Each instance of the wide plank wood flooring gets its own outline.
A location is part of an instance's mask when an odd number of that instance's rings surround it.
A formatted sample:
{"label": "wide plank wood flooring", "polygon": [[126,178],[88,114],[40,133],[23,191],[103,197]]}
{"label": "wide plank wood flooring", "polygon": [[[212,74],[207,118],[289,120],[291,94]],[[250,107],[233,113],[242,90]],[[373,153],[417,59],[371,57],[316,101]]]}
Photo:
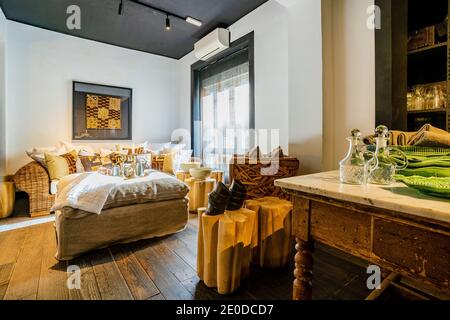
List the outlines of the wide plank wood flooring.
{"label": "wide plank wood flooring", "polygon": [[[278,270],[264,270],[252,266],[250,278],[243,283],[239,291],[229,296],[224,297],[217,294],[215,290],[208,288],[201,282],[196,274],[197,226],[197,217],[192,214],[186,231],[171,236],[124,245],[118,245],[88,254],[69,262],[58,262],[54,257],[56,246],[54,229],[52,223],[48,223],[0,233],[0,299],[11,300],[46,300],[69,299],[74,300],[129,299],[150,300],[173,299],[236,299],[253,300],[257,299],[284,300],[291,299],[293,260],[288,267]],[[366,276],[365,269],[337,256],[324,248],[319,247],[314,254],[314,299],[364,299],[369,293],[366,288]],[[81,267],[81,290],[69,290],[66,284],[68,279],[67,268],[70,264]]]}

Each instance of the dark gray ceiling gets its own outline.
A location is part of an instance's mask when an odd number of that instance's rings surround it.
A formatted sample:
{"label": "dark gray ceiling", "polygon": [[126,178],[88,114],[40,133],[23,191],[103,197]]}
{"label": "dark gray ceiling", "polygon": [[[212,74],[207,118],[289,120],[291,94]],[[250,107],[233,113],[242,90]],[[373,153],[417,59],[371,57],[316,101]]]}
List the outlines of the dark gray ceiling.
{"label": "dark gray ceiling", "polygon": [[[201,20],[204,24],[200,28],[175,18],[171,18],[171,31],[165,31],[165,16],[148,8],[132,2],[124,0],[123,14],[118,16],[118,11],[120,0],[0,0],[0,5],[5,15],[8,19],[59,32],[119,46],[178,59],[192,51],[195,42],[218,26],[227,27],[235,22],[268,0],[140,0],[140,1],[183,17],[188,16]],[[66,26],[67,13],[66,15],[67,6],[77,4],[81,9],[81,30],[68,30]]]}

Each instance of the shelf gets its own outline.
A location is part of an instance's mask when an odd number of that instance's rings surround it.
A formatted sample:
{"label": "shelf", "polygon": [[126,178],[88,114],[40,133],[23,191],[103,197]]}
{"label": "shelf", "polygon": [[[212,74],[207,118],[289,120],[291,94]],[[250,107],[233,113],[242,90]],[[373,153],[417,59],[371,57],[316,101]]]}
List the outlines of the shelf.
{"label": "shelf", "polygon": [[420,110],[415,110],[407,111],[408,114],[415,114],[432,113],[440,113],[445,112],[449,109],[441,108],[440,109],[436,109]]}
{"label": "shelf", "polygon": [[420,53],[423,52],[427,52],[427,51],[435,49],[440,48],[447,46],[447,43],[445,42],[431,46],[425,47],[414,50],[408,52],[409,55],[414,54]]}

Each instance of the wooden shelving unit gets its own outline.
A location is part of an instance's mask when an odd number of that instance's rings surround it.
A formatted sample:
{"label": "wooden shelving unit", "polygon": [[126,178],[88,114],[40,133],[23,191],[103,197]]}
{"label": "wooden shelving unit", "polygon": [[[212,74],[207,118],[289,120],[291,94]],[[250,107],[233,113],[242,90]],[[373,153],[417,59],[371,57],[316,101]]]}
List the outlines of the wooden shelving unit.
{"label": "wooden shelving unit", "polygon": [[409,51],[408,53],[409,55],[416,54],[423,52],[440,48],[446,47],[447,45],[448,44],[444,42],[435,45],[422,48],[414,50]]}
{"label": "wooden shelving unit", "polygon": [[[434,45],[408,51],[407,57],[408,87],[419,85],[426,85],[441,82],[447,82],[446,88],[447,106],[450,106],[450,50],[449,33],[450,27],[447,22],[447,41],[438,43]],[[450,0],[433,1],[419,0],[408,0],[408,30],[409,32],[437,24],[442,18],[449,14]],[[446,130],[450,132],[450,110],[448,107],[437,109],[406,111],[408,131],[413,131],[419,128],[421,123],[429,122],[433,125]],[[423,12],[417,9],[423,9]]]}
{"label": "wooden shelving unit", "polygon": [[[376,84],[376,123],[386,125],[394,130],[409,131],[414,131],[424,123],[429,123],[450,132],[450,43],[449,39],[450,31],[448,20],[450,4],[450,0],[375,0],[375,4],[379,6],[385,18],[381,20],[382,27],[375,34]],[[417,86],[441,84],[447,101],[445,109],[408,111],[408,91]],[[424,40],[413,39],[411,47],[417,49],[408,49],[409,36],[417,32]],[[433,43],[430,27],[434,27],[436,37]],[[417,48],[421,43],[428,46]],[[447,36],[443,31],[447,30]]]}
{"label": "wooden shelving unit", "polygon": [[448,109],[440,108],[439,109],[435,109],[419,110],[411,110],[407,111],[408,113],[415,114],[435,113],[437,113],[447,112]]}

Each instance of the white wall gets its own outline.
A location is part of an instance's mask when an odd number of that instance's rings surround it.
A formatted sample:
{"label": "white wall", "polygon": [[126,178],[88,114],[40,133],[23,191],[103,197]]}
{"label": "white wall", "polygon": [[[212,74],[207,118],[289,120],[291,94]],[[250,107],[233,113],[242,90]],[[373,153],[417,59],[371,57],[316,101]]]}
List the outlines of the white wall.
{"label": "white wall", "polygon": [[[287,14],[285,8],[273,0],[270,0],[232,25],[230,29],[232,41],[254,31],[255,59],[255,121],[256,129],[280,129],[280,144],[284,150],[288,151],[288,29]],[[181,59],[179,68],[180,78],[180,92],[179,103],[180,127],[190,130],[191,90],[191,66],[196,60],[192,52]]]}
{"label": "white wall", "polygon": [[300,174],[314,173],[322,171],[323,122],[322,87],[322,50],[321,1],[315,0],[303,0],[291,1],[281,0],[287,4],[289,27],[288,55],[289,69],[289,108],[288,112],[289,122],[289,155],[296,156],[300,161]]}
{"label": "white wall", "polygon": [[13,173],[29,161],[25,154],[25,150],[30,147],[56,145],[62,140],[71,141],[72,119],[72,80],[127,87],[133,88],[133,142],[151,141],[155,142],[170,141],[170,133],[178,126],[178,77],[177,60],[166,58],[65,35],[9,21],[8,20],[7,73],[6,79],[8,87],[6,121],[7,127],[7,173]]}
{"label": "white wall", "polygon": [[353,128],[359,128],[365,135],[373,132],[375,125],[375,34],[367,28],[367,7],[374,4],[374,0],[322,0],[323,16],[324,86],[323,90],[324,104],[324,169],[329,170],[338,168],[338,162],[346,155],[347,145],[345,139]]}
{"label": "white wall", "polygon": [[0,178],[5,175],[6,169],[6,133],[5,104],[6,100],[5,75],[6,70],[5,69],[6,66],[5,61],[6,30],[6,19],[0,7]]}

